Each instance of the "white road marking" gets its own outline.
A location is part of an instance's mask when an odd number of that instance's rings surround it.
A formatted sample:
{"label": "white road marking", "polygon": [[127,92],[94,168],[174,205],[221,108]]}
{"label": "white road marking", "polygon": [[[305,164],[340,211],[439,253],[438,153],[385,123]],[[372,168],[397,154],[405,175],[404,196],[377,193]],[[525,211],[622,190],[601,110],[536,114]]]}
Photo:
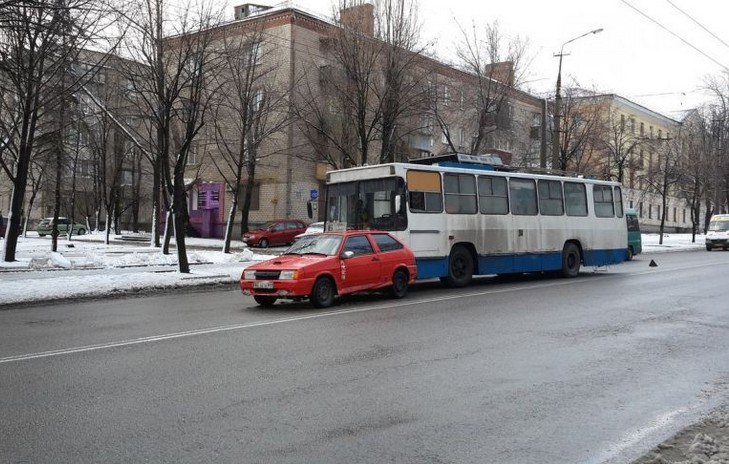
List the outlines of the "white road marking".
{"label": "white road marking", "polygon": [[527,289],[536,289],[570,284],[579,282],[579,279],[569,279],[534,285],[524,285],[484,291],[479,292],[461,293],[457,295],[406,301],[395,304],[390,304],[331,311],[292,317],[201,329],[129,339],[112,342],[17,355],[0,358],[0,364],[32,360],[72,354],[97,351],[195,336],[233,331],[259,327],[263,327],[292,322],[378,310],[417,305],[426,302],[436,302],[501,293],[505,293]]}

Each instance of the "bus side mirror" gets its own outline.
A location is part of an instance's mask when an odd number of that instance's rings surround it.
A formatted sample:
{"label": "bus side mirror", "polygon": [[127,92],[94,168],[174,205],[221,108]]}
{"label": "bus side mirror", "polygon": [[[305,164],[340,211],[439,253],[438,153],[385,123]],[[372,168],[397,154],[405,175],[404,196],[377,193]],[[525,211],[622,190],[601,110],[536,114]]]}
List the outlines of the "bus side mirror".
{"label": "bus side mirror", "polygon": [[396,195],[394,199],[395,213],[401,213],[402,211],[402,195]]}
{"label": "bus side mirror", "polygon": [[313,217],[313,206],[311,201],[307,201],[307,212],[308,218],[312,219]]}

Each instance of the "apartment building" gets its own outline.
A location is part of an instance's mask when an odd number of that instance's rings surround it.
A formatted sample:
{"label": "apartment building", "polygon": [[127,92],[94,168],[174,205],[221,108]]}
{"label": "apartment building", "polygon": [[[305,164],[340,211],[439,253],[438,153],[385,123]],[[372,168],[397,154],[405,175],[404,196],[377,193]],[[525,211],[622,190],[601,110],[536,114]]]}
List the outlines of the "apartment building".
{"label": "apartment building", "polygon": [[[410,56],[408,89],[401,88],[400,103],[409,105],[407,109],[400,108],[400,117],[385,133],[368,119],[371,134],[365,143],[352,125],[357,114],[342,87],[353,83],[347,79],[341,54],[342,28],[311,13],[289,7],[275,8],[246,4],[235,7],[235,19],[218,27],[219,47],[236,37],[255,56],[254,61],[267,83],[259,82],[263,101],[270,102],[272,94],[285,95],[287,108],[272,111],[268,119],[294,117],[255,146],[255,169],[248,223],[252,227],[277,218],[308,219],[308,207],[314,206],[314,220],[322,216],[326,171],[357,164],[405,160],[456,151],[500,154],[507,163],[532,165],[539,157],[542,99],[511,88],[511,64],[499,63],[489,72],[490,95],[483,95],[483,78],[422,54]],[[209,123],[197,138],[196,149],[188,170],[197,176],[190,183],[190,223],[204,236],[222,237],[231,201],[230,175],[220,170],[220,160],[225,157],[220,144],[221,128]],[[363,5],[343,13],[341,21],[350,21],[357,39],[370,46],[378,43],[373,34],[374,21],[372,5]],[[475,102],[489,100],[486,118]],[[233,236],[240,233],[240,221],[237,216]],[[390,151],[382,149],[387,143]]]}
{"label": "apartment building", "polygon": [[[598,114],[600,119],[592,143],[596,153],[591,166],[594,172],[606,178],[620,181],[624,184],[626,206],[636,209],[643,231],[657,232],[663,219],[665,231],[690,231],[692,226],[690,206],[679,194],[679,185],[668,178],[674,177],[682,158],[688,155],[682,151],[683,122],[666,116],[613,93],[580,97],[583,113]],[[663,191],[668,193],[664,204]]]}

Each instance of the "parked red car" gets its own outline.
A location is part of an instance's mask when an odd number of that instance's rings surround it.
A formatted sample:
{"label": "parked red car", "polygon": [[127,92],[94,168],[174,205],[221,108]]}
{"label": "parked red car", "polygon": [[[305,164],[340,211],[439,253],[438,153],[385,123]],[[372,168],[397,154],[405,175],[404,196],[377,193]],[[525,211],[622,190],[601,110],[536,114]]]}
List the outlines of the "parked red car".
{"label": "parked red car", "polygon": [[241,275],[240,286],[244,294],[253,296],[258,305],[271,306],[279,299],[299,300],[308,298],[315,307],[322,308],[334,304],[335,296],[360,291],[387,288],[395,299],[406,296],[408,285],[416,279],[415,257],[410,249],[387,232],[373,231],[357,231],[351,230],[302,236],[281,256],[247,267]]}
{"label": "parked red car", "polygon": [[263,248],[274,245],[287,245],[294,242],[294,237],[306,231],[307,225],[304,221],[298,220],[275,220],[266,224],[262,229],[250,231],[243,234],[241,239],[249,246],[259,246]]}

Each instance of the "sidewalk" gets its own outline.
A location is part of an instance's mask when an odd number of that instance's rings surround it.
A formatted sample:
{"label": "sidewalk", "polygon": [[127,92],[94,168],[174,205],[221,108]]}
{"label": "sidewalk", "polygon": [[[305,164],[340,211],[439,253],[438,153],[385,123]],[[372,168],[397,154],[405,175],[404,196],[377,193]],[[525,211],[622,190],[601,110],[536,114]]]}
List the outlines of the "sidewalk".
{"label": "sidewalk", "polygon": [[0,308],[9,309],[20,304],[42,301],[94,297],[99,298],[167,289],[196,286],[234,285],[238,282],[242,269],[251,263],[269,258],[284,250],[279,248],[252,251],[239,241],[232,242],[230,254],[222,253],[223,241],[218,239],[186,238],[187,254],[191,272],[187,274],[179,273],[177,254],[173,244],[169,255],[163,255],[160,249],[151,247],[146,238],[138,235],[131,240],[125,235],[123,241],[121,236],[113,237],[109,245],[104,244],[104,234],[100,233],[74,237],[69,241],[64,237],[59,237],[58,252],[51,252],[51,239],[30,233],[18,241],[17,261],[10,263],[0,262]]}

